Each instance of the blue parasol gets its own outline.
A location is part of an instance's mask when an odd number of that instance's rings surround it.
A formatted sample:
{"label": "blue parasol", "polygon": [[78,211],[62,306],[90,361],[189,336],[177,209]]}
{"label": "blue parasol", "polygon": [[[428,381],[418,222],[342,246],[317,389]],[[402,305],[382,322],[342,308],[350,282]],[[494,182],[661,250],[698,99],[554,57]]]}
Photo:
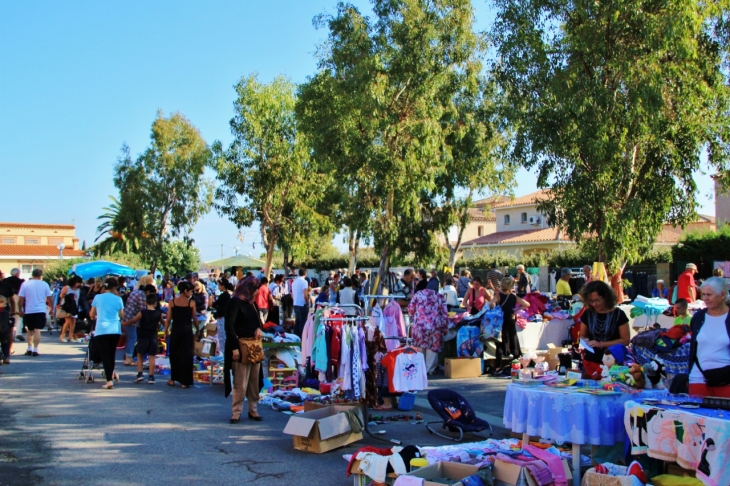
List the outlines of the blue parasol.
{"label": "blue parasol", "polygon": [[95,278],[107,276],[125,276],[132,277],[136,275],[135,270],[129,267],[115,263],[99,260],[74,265],[69,271],[69,275],[74,274],[83,278]]}

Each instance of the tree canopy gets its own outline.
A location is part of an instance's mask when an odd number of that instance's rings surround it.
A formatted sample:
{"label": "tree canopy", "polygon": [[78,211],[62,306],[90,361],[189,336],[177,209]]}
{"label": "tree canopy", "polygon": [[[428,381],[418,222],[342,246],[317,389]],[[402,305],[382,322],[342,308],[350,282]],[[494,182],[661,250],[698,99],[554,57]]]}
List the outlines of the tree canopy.
{"label": "tree canopy", "polygon": [[[181,113],[175,113],[166,118],[160,111],[152,125],[150,146],[134,160],[131,156],[128,147],[124,146],[115,168],[114,182],[120,195],[102,218],[108,220],[97,229],[101,232],[107,231],[113,240],[133,242],[136,248],[154,271],[165,254],[165,245],[175,237],[186,236],[201,217],[209,211],[212,203],[212,184],[202,175],[210,159],[210,150],[198,130]],[[111,250],[131,250],[127,245],[109,245]]]}
{"label": "tree canopy", "polygon": [[327,183],[327,177],[317,171],[309,155],[309,149],[299,132],[294,112],[295,100],[295,84],[281,75],[269,83],[261,83],[254,74],[242,78],[235,87],[237,96],[234,106],[235,115],[230,124],[234,140],[226,150],[219,141],[214,144],[214,166],[220,184],[215,192],[215,207],[219,214],[226,216],[240,228],[258,222],[261,228],[262,240],[267,249],[266,268],[270,271],[274,252],[278,245],[290,252],[302,244],[302,237],[330,229],[329,220],[318,213],[317,205]]}
{"label": "tree canopy", "polygon": [[442,123],[444,112],[449,109],[465,75],[480,70],[473,60],[480,47],[481,39],[473,30],[474,14],[470,0],[373,0],[374,18],[365,17],[353,4],[339,3],[336,14],[317,17],[316,24],[330,29],[328,39],[320,48],[319,72],[301,87],[297,113],[302,121],[302,128],[311,140],[315,158],[336,173],[337,183],[348,187],[358,204],[357,210],[362,216],[352,225],[361,230],[361,221],[369,221],[374,243],[381,253],[380,274],[385,273],[392,253],[420,251],[434,247],[433,225],[423,208],[424,194],[434,190],[437,175],[443,171],[442,156],[446,128]]}
{"label": "tree canopy", "polygon": [[728,85],[721,69],[725,56],[723,12],[727,2],[698,2],[694,0],[635,0],[554,2],[549,0],[494,0],[498,16],[491,34],[498,52],[493,68],[505,98],[505,113],[516,129],[511,152],[516,162],[538,171],[538,186],[550,189],[550,196],[540,206],[553,224],[563,228],[577,242],[595,238],[601,260],[609,262],[612,269],[620,268],[621,262],[634,261],[651,248],[665,221],[683,226],[694,217],[696,188],[692,173],[700,168],[701,155],[706,151],[710,165],[723,172],[728,164]]}

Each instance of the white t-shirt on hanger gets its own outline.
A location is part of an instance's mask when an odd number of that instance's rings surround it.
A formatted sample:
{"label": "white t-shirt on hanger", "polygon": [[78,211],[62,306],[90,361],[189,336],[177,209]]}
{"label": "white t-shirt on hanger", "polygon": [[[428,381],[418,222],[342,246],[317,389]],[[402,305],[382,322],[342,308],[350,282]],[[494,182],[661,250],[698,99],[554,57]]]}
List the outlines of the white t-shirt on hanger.
{"label": "white t-shirt on hanger", "polygon": [[401,392],[426,389],[428,385],[424,355],[418,352],[414,353],[403,352],[396,357],[395,364],[395,369],[393,377],[393,384],[396,391]]}

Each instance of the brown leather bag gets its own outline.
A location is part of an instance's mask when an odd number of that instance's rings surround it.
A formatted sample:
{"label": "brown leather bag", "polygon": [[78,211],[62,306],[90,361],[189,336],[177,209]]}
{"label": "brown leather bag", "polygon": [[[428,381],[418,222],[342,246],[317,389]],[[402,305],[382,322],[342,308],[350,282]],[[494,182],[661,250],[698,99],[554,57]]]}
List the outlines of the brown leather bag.
{"label": "brown leather bag", "polygon": [[263,343],[261,339],[251,338],[238,338],[239,344],[241,364],[253,364],[263,362],[264,358]]}

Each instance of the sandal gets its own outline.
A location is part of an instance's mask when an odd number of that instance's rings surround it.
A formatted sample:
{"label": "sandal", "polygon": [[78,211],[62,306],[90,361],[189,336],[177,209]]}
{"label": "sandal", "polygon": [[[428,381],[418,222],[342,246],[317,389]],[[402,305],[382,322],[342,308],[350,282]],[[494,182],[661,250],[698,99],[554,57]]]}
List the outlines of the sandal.
{"label": "sandal", "polygon": [[112,384],[106,384],[101,387],[103,389],[107,389],[109,390],[114,388],[114,385]]}
{"label": "sandal", "polygon": [[191,387],[188,385],[181,385],[181,389],[187,389]]}
{"label": "sandal", "polygon": [[172,387],[176,386],[175,385],[175,382],[172,380],[168,380],[167,382],[167,386],[168,385]]}
{"label": "sandal", "polygon": [[231,417],[229,421],[232,424],[238,423],[240,420],[240,415],[237,417]]}

